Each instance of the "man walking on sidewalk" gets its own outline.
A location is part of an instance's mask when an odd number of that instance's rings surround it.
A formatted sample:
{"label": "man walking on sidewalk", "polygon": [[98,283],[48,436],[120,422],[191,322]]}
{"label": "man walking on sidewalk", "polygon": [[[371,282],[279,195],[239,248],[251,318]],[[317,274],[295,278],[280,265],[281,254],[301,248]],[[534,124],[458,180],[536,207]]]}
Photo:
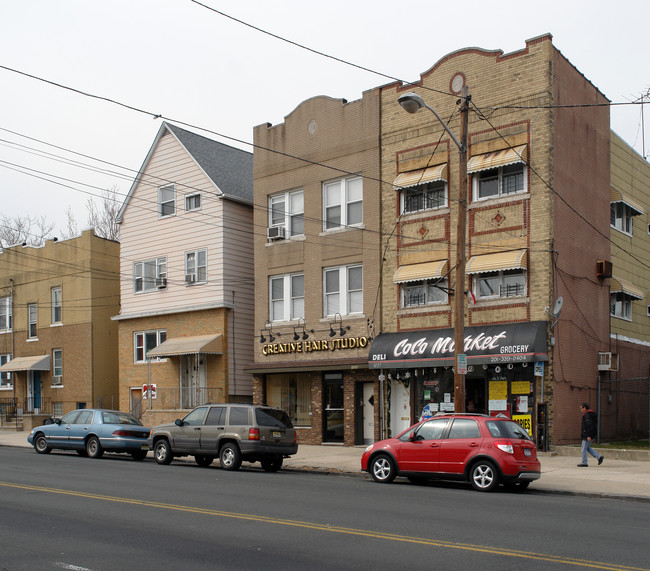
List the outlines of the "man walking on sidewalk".
{"label": "man walking on sidewalk", "polygon": [[587,453],[588,453],[598,460],[598,465],[602,464],[604,457],[592,449],[591,444],[593,439],[596,435],[597,429],[597,416],[595,412],[591,410],[588,403],[584,402],[580,405],[582,414],[581,431],[582,446],[581,449],[581,463],[576,466],[581,467],[588,467]]}

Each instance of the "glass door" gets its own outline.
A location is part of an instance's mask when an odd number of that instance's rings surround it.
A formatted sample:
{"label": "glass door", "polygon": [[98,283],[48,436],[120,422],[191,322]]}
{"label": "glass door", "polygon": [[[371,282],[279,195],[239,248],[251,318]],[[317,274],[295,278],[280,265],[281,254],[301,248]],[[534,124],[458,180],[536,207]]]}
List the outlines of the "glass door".
{"label": "glass door", "polygon": [[325,412],[323,442],[338,442],[342,443],[344,438],[344,403],[343,376],[339,373],[326,373],[324,376],[323,407]]}

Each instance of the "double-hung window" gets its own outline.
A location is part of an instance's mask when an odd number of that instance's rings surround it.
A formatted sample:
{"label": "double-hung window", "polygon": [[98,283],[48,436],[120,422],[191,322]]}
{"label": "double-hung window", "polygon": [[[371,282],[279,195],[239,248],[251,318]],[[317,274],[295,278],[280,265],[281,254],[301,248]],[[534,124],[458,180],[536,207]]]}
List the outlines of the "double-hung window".
{"label": "double-hung window", "polygon": [[626,234],[632,235],[633,231],[633,222],[632,220],[634,215],[639,213],[623,202],[612,202],[610,206],[610,226]]}
{"label": "double-hung window", "polygon": [[161,288],[166,287],[167,283],[167,262],[166,257],[162,257],[134,263],[133,267],[134,283],[134,293],[152,291]]}
{"label": "double-hung window", "polygon": [[415,307],[423,305],[448,303],[448,283],[447,278],[439,278],[437,279],[420,280],[405,283],[400,285],[401,299],[401,306],[405,308],[408,307]]}
{"label": "double-hung window", "polygon": [[175,185],[169,185],[158,188],[158,210],[159,218],[175,215]]}
{"label": "double-hung window", "polygon": [[526,192],[525,164],[521,163],[516,163],[510,165],[484,170],[474,173],[473,177],[474,193],[474,197],[476,200],[492,198]]}
{"label": "double-hung window", "polygon": [[[142,331],[134,333],[134,363],[141,363],[146,362],[146,353],[161,344],[166,340],[166,330],[154,330],[150,331]],[[151,361],[160,361],[162,358],[156,358]]]}
{"label": "double-hung window", "polygon": [[402,211],[405,214],[413,213],[421,211],[441,208],[447,206],[447,187],[446,182],[441,180],[420,185],[411,188],[403,189],[401,193]]}
{"label": "double-hung window", "polygon": [[273,195],[269,197],[269,228],[277,228],[284,232],[284,237],[288,238],[294,236],[304,235],[304,191],[301,189]]}
{"label": "double-hung window", "polygon": [[185,196],[185,210],[188,211],[199,210],[201,207],[201,196],[198,192],[194,194],[188,195]]}
{"label": "double-hung window", "polygon": [[610,314],[611,316],[627,320],[632,320],[632,297],[622,292],[610,293]]}
{"label": "double-hung window", "polygon": [[[12,372],[0,372],[0,388],[4,388],[4,389],[12,387]],[[11,360],[12,356],[11,354],[0,354],[0,366],[4,365]]]}
{"label": "double-hung window", "polygon": [[203,249],[186,252],[185,257],[185,284],[202,283],[207,282],[207,250]]}
{"label": "double-hung window", "polygon": [[28,313],[28,338],[33,339],[37,338],[38,334],[37,327],[37,304],[33,303],[27,305]]}
{"label": "double-hung window", "polygon": [[474,285],[473,290],[478,298],[501,298],[526,295],[526,271],[521,269],[515,269],[513,270],[505,270],[485,272],[474,275]]}
{"label": "double-hung window", "polygon": [[11,297],[0,297],[0,331],[8,331],[12,329],[12,302]]}
{"label": "double-hung window", "polygon": [[362,224],[363,220],[363,190],[362,177],[358,176],[354,176],[324,183],[323,188],[324,229],[327,230],[349,226]]}
{"label": "double-hung window", "polygon": [[300,318],[304,318],[304,274],[286,274],[288,275],[274,276],[270,278],[270,321],[285,321],[296,320]]}
{"label": "double-hung window", "polygon": [[62,349],[54,349],[52,353],[53,366],[52,370],[53,378],[53,384],[58,385],[63,385],[63,380],[62,365],[63,367],[62,358]]}
{"label": "double-hung window", "polygon": [[62,322],[62,287],[55,287],[51,289],[51,294],[52,324],[57,324]]}
{"label": "double-hung window", "polygon": [[352,265],[329,268],[324,269],[324,316],[332,316],[337,313],[344,315],[363,312],[363,270],[361,265]]}

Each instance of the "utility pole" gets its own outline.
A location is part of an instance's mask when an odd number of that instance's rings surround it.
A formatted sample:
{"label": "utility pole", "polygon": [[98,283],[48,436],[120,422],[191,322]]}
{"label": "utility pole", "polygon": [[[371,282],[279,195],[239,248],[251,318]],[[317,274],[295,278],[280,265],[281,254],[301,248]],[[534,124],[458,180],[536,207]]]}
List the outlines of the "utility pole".
{"label": "utility pole", "polygon": [[459,172],[458,209],[456,239],[457,244],[456,253],[456,284],[454,290],[455,299],[454,324],[455,339],[454,344],[454,412],[465,412],[465,372],[459,373],[459,355],[464,355],[464,340],[466,265],[467,187],[468,180],[467,173],[468,110],[469,95],[467,86],[463,86],[461,93],[460,116],[461,129],[459,151]]}

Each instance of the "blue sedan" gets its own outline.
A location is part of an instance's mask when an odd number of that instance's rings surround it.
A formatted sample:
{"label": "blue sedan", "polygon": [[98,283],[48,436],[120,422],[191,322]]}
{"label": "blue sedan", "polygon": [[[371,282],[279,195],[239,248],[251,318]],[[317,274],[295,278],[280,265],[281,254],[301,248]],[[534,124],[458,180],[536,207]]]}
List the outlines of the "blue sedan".
{"label": "blue sedan", "polygon": [[95,409],[79,409],[68,413],[60,419],[56,419],[50,424],[42,425],[31,430],[27,440],[39,454],[47,454],[53,449],[75,450],[80,455],[99,459],[106,452],[115,452],[128,453],[137,461],[145,458],[149,449],[147,442],[150,430],[137,419],[128,413],[113,410]]}

